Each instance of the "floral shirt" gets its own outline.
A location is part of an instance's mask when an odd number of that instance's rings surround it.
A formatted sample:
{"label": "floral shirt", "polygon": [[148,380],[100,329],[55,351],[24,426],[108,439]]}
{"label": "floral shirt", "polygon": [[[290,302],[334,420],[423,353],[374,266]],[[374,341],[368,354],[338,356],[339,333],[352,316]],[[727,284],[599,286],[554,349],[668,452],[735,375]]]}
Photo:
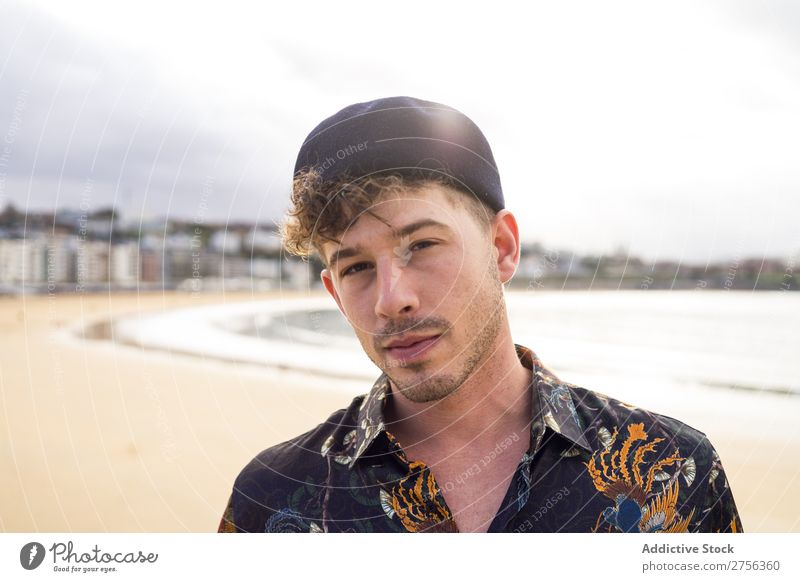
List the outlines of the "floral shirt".
{"label": "floral shirt", "polygon": [[[515,344],[519,360],[532,371],[532,417],[530,447],[521,457],[489,532],[742,532],[742,526],[720,458],[704,434],[679,421],[562,381],[544,367],[531,349]],[[356,397],[348,408],[333,413],[328,420],[308,432],[262,451],[238,474],[218,532],[458,532],[456,523],[446,502],[442,486],[425,463],[409,459],[383,422],[383,406],[390,389],[386,374],[380,376],[368,394]],[[467,479],[471,471],[491,470],[489,454],[462,474]],[[513,434],[498,444],[493,453],[500,454],[521,437]]]}

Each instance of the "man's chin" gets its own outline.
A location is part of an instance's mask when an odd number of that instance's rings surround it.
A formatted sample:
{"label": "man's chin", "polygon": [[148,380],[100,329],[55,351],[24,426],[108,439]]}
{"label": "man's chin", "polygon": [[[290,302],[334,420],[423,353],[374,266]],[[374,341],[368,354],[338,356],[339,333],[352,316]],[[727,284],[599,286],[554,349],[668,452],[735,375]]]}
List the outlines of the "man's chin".
{"label": "man's chin", "polygon": [[400,394],[406,399],[412,402],[421,404],[441,400],[458,389],[458,386],[452,377],[444,375],[437,375],[432,377],[412,378],[408,377],[396,379],[398,374],[391,374],[387,372],[392,384],[392,391]]}

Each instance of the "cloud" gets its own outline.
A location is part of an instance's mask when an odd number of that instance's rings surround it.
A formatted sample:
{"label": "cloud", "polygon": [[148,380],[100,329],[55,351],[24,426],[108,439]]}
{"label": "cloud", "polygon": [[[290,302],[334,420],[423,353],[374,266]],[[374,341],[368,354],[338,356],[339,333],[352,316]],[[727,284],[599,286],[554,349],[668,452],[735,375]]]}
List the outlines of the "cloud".
{"label": "cloud", "polygon": [[244,199],[238,215],[252,215],[252,208],[268,180],[268,168],[242,166],[249,152],[219,125],[211,110],[193,95],[178,94],[151,55],[85,38],[35,9],[5,5],[0,23],[0,54],[7,55],[0,85],[0,132],[5,132],[16,119],[16,130],[9,154],[4,191],[0,195],[24,207],[28,202],[32,207],[77,206],[76,193],[83,190],[88,180],[94,183],[93,204],[99,207],[128,198],[122,212],[169,213],[180,217],[195,212],[203,182],[208,176],[216,177],[217,199],[209,201],[209,213],[224,219],[231,210],[231,202],[237,192]]}
{"label": "cloud", "polygon": [[79,0],[40,9],[5,4],[0,26],[0,139],[11,123],[22,90],[26,104],[0,196],[41,206],[76,205],[89,178],[97,205],[119,200],[130,213],[194,216],[204,184],[213,180],[208,216],[271,222],[286,208],[293,158],[306,135],[320,121],[350,103],[391,95],[412,95],[453,105],[471,116],[489,137],[499,166],[508,207],[517,215],[524,238],[596,252],[631,246],[631,251],[672,256],[729,256],[743,229],[753,230],[744,252],[794,252],[800,245],[791,228],[798,209],[800,135],[800,9],[786,1],[697,3],[589,2],[578,6],[547,2],[488,10],[484,4],[407,3],[401,8],[362,2],[343,15],[324,2],[261,9],[234,2],[225,8],[199,6],[188,16],[181,7],[148,2],[110,3]]}

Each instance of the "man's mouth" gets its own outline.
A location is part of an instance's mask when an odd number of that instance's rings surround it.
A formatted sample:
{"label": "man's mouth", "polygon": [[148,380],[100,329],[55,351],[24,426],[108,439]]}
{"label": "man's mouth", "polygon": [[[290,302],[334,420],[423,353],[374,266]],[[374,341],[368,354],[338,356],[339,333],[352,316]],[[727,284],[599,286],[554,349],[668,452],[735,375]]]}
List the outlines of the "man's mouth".
{"label": "man's mouth", "polygon": [[405,348],[411,347],[426,340],[433,339],[440,336],[442,334],[437,334],[433,335],[410,335],[402,338],[391,340],[384,345],[384,349]]}
{"label": "man's mouth", "polygon": [[411,336],[390,341],[385,348],[388,354],[395,360],[406,362],[419,358],[437,343],[442,334],[437,335],[421,336]]}

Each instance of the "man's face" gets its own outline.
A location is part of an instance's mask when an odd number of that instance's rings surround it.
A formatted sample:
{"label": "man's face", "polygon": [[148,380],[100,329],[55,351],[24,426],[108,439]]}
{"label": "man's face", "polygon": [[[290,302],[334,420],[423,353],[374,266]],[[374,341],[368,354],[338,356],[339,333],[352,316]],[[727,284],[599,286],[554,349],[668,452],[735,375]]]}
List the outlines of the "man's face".
{"label": "man's face", "polygon": [[375,203],[369,210],[381,219],[362,213],[339,238],[341,245],[329,241],[321,250],[330,266],[322,272],[323,282],[352,326],[366,354],[407,398],[415,402],[427,402],[440,399],[458,388],[492,352],[506,319],[504,297],[491,233],[485,234],[466,208],[453,205],[444,193],[443,186],[431,184]]}

